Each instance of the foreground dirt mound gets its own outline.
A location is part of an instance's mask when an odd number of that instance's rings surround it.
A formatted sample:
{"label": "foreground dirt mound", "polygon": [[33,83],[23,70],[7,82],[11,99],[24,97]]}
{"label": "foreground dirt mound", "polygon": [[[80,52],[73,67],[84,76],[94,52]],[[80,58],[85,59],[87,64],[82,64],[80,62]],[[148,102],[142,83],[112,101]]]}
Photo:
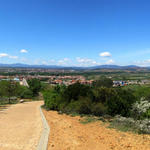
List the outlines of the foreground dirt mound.
{"label": "foreground dirt mound", "polygon": [[50,134],[48,146],[48,150],[150,150],[150,136],[148,135],[139,135],[128,133],[117,131],[113,129],[106,128],[104,124],[100,121],[87,124],[81,124],[79,121],[80,117],[72,117],[65,115],[59,115],[57,112],[53,111],[48,111],[43,110],[43,111],[50,126],[51,130],[50,129]]}

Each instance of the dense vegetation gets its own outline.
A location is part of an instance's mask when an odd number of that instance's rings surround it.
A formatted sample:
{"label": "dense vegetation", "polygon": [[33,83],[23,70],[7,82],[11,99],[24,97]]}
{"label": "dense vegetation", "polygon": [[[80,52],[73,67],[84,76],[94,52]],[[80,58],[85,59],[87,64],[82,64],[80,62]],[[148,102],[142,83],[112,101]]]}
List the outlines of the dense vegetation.
{"label": "dense vegetation", "polygon": [[63,86],[59,86],[51,88],[50,89],[45,91],[43,95],[44,95],[45,105],[47,109],[57,110],[69,113],[71,113],[75,112],[81,114],[86,114],[101,115],[108,114],[113,116],[117,114],[121,114],[123,116],[129,116],[130,114],[130,110],[132,106],[132,104],[136,102],[136,98],[131,91],[121,88],[112,88],[113,83],[112,83],[111,79],[107,79],[105,78],[103,79],[95,81],[92,86],[84,85],[83,85],[79,83],[74,84],[67,87]]}
{"label": "dense vegetation", "polygon": [[139,86],[141,85],[123,87],[119,87],[113,88],[111,79],[103,78],[96,81],[91,86],[87,85],[83,85],[79,83],[76,83],[67,87],[65,86],[58,86],[47,88],[43,93],[45,104],[46,109],[51,110],[55,110],[66,113],[88,114],[98,116],[116,116],[113,125],[116,125],[118,127],[123,124],[125,128],[127,127],[131,128],[132,127],[141,133],[150,133],[150,120],[149,122],[150,116],[150,86]]}
{"label": "dense vegetation", "polygon": [[0,81],[0,104],[6,104],[7,102],[9,103],[13,103],[19,98],[27,99],[31,99],[37,96],[38,96],[39,92],[41,89],[41,82],[37,79],[32,79],[28,81],[29,87],[21,86],[19,83],[12,80],[4,80]]}

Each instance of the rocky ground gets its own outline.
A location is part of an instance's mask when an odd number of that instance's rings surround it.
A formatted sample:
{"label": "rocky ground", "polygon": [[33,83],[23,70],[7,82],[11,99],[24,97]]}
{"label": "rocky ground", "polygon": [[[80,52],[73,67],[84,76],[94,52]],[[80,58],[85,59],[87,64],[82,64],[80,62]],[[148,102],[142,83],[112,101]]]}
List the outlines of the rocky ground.
{"label": "rocky ground", "polygon": [[100,121],[90,123],[86,124],[81,124],[79,120],[82,118],[78,117],[73,117],[66,115],[62,114],[64,115],[59,114],[55,111],[47,111],[43,110],[43,111],[50,126],[50,133],[48,146],[48,150],[150,150],[150,135],[139,135],[131,133],[123,132],[112,129],[107,128],[105,124]]}

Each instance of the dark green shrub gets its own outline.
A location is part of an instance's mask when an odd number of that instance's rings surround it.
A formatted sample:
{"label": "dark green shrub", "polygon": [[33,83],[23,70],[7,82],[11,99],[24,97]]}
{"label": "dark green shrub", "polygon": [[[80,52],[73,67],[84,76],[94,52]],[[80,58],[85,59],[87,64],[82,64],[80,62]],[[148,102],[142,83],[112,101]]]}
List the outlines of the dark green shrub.
{"label": "dark green shrub", "polygon": [[76,111],[80,114],[90,114],[91,112],[91,103],[92,105],[90,98],[86,97],[80,97],[76,107]]}
{"label": "dark green shrub", "polygon": [[150,109],[146,111],[143,116],[145,118],[149,118],[150,120]]}
{"label": "dark green shrub", "polygon": [[93,102],[97,102],[95,103],[99,102],[104,104],[104,102],[105,104],[108,98],[114,96],[112,95],[116,94],[116,91],[114,89],[110,88],[102,87],[97,88],[93,89]]}
{"label": "dark green shrub", "polygon": [[103,77],[100,78],[100,79],[94,82],[93,83],[93,87],[104,87],[111,88],[113,85],[113,81],[111,79]]}
{"label": "dark green shrub", "polygon": [[33,98],[33,94],[31,90],[26,87],[23,87],[21,91],[20,92],[20,98],[28,99]]}
{"label": "dark green shrub", "polygon": [[65,101],[68,103],[72,102],[70,101],[73,100],[78,100],[80,96],[85,97],[91,94],[92,94],[91,89],[89,86],[83,85],[79,83],[75,83],[75,84],[69,86],[65,89],[64,90],[62,96],[62,97],[64,100]]}
{"label": "dark green shrub", "polygon": [[45,106],[47,109],[56,110],[58,110],[59,104],[59,100],[57,92],[56,94],[54,90],[50,90],[43,93],[44,98]]}
{"label": "dark green shrub", "polygon": [[35,79],[28,80],[29,88],[32,92],[33,94],[33,96],[38,96],[38,95],[40,91],[42,86],[41,87],[41,83],[39,79],[33,78]]}
{"label": "dark green shrub", "polygon": [[97,116],[101,116],[105,114],[106,114],[107,110],[106,106],[103,105],[105,104],[99,103],[96,103],[92,104],[92,106],[91,110],[92,114]]}
{"label": "dark green shrub", "polygon": [[136,97],[129,91],[124,89],[119,88],[121,89],[117,89],[113,96],[108,97],[106,104],[108,108],[108,110],[107,110],[109,114],[113,116],[117,114],[119,114],[123,116],[130,116],[130,111],[132,107],[132,104],[136,101]]}

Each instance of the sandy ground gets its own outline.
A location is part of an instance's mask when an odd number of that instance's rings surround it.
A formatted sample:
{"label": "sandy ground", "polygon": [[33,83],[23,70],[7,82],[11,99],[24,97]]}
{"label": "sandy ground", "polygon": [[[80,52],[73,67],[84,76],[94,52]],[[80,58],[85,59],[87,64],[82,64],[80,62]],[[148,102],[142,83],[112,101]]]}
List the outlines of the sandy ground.
{"label": "sandy ground", "polygon": [[36,102],[30,102],[21,104],[11,105],[8,109],[4,109],[3,112],[0,108],[0,150],[36,150],[36,147],[40,138],[43,127],[40,113],[39,108],[43,103],[44,102],[38,101]]}
{"label": "sandy ground", "polygon": [[81,124],[79,121],[80,117],[72,117],[65,115],[60,115],[56,113],[58,112],[52,111],[48,111],[43,110],[43,111],[50,126],[50,134],[48,146],[48,150],[150,150],[150,135],[138,135],[130,133],[123,132],[112,129],[106,128],[106,125],[100,121],[87,124]]}

